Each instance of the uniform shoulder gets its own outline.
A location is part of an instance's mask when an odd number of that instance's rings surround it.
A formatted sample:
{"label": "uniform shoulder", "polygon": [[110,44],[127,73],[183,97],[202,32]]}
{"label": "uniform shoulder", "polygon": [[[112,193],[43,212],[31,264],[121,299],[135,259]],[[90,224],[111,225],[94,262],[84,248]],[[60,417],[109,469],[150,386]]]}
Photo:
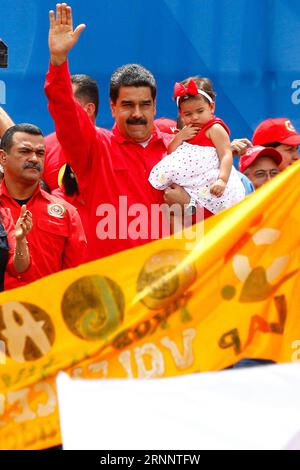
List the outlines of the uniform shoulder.
{"label": "uniform shoulder", "polygon": [[57,206],[57,209],[62,208],[66,210],[70,215],[72,215],[77,212],[77,211],[76,207],[71,204],[60,197],[51,193],[52,194],[50,194],[43,190],[41,190],[41,193],[44,198],[48,201],[48,204],[53,205],[55,211],[55,206]]}

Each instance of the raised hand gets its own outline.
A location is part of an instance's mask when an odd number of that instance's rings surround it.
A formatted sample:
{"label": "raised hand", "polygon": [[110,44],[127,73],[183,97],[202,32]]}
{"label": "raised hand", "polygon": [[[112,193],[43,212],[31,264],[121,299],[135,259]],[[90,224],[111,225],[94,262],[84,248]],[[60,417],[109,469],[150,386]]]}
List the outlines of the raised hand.
{"label": "raised hand", "polygon": [[15,232],[16,240],[21,241],[26,238],[26,236],[30,231],[32,228],[32,213],[26,209],[26,205],[22,205],[21,208],[20,215],[16,223]]}
{"label": "raised hand", "polygon": [[81,33],[86,28],[85,24],[78,25],[74,31],[73,27],[72,8],[65,3],[56,5],[56,15],[52,9],[49,13],[49,18],[50,24],[48,41],[49,45],[51,63],[56,66],[60,65],[66,61],[68,52],[72,49],[77,42]]}

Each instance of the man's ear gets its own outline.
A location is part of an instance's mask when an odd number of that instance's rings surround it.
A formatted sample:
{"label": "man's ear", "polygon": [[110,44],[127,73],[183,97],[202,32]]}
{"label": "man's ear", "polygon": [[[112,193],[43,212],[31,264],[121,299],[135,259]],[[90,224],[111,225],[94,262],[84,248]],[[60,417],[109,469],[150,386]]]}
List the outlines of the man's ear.
{"label": "man's ear", "polygon": [[0,149],[0,164],[1,162],[2,166],[5,166],[6,164],[6,159],[7,155],[5,151],[2,149]]}
{"label": "man's ear", "polygon": [[154,99],[154,116],[156,116],[156,99]]}
{"label": "man's ear", "polygon": [[91,103],[87,103],[84,105],[84,109],[87,113],[89,117],[95,117],[95,112],[96,108],[94,103],[90,102]]}
{"label": "man's ear", "polygon": [[114,103],[111,99],[110,102],[110,106],[113,119],[114,117],[115,119],[115,115],[116,103]]}

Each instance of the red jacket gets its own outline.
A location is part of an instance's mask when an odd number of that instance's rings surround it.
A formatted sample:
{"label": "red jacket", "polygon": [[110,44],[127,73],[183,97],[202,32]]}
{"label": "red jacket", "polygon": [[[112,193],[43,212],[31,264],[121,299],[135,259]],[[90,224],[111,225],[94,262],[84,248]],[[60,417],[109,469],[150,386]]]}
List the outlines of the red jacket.
{"label": "red jacket", "polygon": [[70,196],[66,195],[65,191],[63,187],[58,187],[60,188],[55,189],[51,194],[56,197],[60,198],[64,200],[76,208],[80,217],[84,231],[85,231],[88,226],[89,222],[88,221],[89,214],[88,213],[88,207],[86,206],[85,199],[81,193]]}
{"label": "red jacket", "polygon": [[[33,268],[26,278],[19,274],[18,278],[12,276],[8,273],[5,280],[5,289],[9,289],[23,285],[61,270],[74,267],[86,261],[86,240],[80,218],[75,208],[66,202],[41,190],[39,185],[33,195],[26,205],[33,215],[33,227],[27,236],[28,244],[33,266]],[[14,223],[16,223],[20,213],[20,205],[9,195],[4,180],[0,189],[2,204],[5,208],[9,208],[11,212]]]}
{"label": "red jacket", "polygon": [[[53,132],[45,137],[46,156],[45,157],[44,169],[42,178],[45,182],[49,188],[51,192],[59,188],[58,178],[59,172],[63,166],[68,162],[64,154],[60,144],[57,138],[56,132]],[[72,203],[79,211],[81,217],[80,209],[81,205],[78,206]],[[103,129],[96,127],[97,131],[102,131]],[[66,201],[70,202],[67,198]],[[62,197],[61,195],[58,197]]]}
{"label": "red jacket", "polygon": [[55,190],[58,186],[58,173],[62,166],[66,163],[66,159],[63,153],[60,145],[57,139],[56,133],[54,132],[45,137],[45,142],[46,152],[44,168],[42,179],[43,179],[51,191]]}
{"label": "red jacket", "polygon": [[[45,91],[49,100],[49,109],[54,121],[58,138],[67,159],[76,174],[82,195],[88,208],[89,218],[88,228],[85,226],[88,244],[88,258],[92,260],[143,244],[157,238],[161,235],[161,229],[154,220],[151,227],[151,206],[154,204],[158,206],[163,203],[163,192],[153,188],[148,181],[149,174],[154,165],[167,153],[167,148],[172,136],[160,132],[158,128],[154,128],[150,142],[145,148],[136,142],[125,139],[116,126],[110,131],[96,130],[88,115],[76,101],[73,95],[67,62],[59,66],[50,66],[45,85]],[[134,228],[139,209],[143,212],[140,227],[141,236],[137,237]]]}

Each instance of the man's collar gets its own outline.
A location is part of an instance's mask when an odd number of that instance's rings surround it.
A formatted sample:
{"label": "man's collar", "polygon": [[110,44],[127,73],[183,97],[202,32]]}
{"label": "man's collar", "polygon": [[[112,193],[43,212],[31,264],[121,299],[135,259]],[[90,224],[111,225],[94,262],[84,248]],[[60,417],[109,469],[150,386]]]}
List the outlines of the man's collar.
{"label": "man's collar", "polygon": [[[10,198],[13,199],[14,199],[9,192],[5,183],[5,177],[2,181],[0,188],[0,195],[5,195]],[[49,198],[44,195],[48,195],[48,193],[44,191],[41,190],[40,185],[39,183],[30,197],[29,195],[30,199],[34,197],[38,194],[40,194],[47,199]],[[19,198],[17,199],[22,200],[23,198],[19,199]],[[23,200],[27,199],[29,198],[24,198],[25,199]]]}

